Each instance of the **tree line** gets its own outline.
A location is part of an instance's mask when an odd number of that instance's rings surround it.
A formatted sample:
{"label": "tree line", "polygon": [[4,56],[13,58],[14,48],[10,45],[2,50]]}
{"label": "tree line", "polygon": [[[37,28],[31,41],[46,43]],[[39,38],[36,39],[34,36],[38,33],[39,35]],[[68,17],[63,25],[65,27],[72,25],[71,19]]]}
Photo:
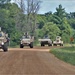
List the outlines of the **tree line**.
{"label": "tree line", "polygon": [[62,39],[64,42],[65,43],[70,43],[71,42],[70,39],[71,37],[75,38],[75,12],[72,12],[68,13],[65,11],[65,7],[64,9],[61,4],[57,7],[56,8],[56,12],[53,13],[50,11],[42,15],[39,15],[37,16],[38,20],[38,24],[39,22],[37,32],[39,37],[43,37],[45,35],[49,35],[49,37],[53,40],[57,37],[55,36],[59,36],[58,35],[62,37]]}
{"label": "tree line", "polygon": [[[72,12],[68,13],[65,11],[65,7],[64,9],[61,4],[57,7],[56,8],[56,12],[53,13],[50,11],[44,14],[37,14],[39,9],[40,9],[40,3],[42,3],[38,0],[34,1],[36,0],[26,0],[27,5],[26,8],[24,3],[26,2],[22,2],[25,0],[20,0],[20,2],[17,2],[18,4],[14,3],[10,3],[10,0],[0,0],[0,26],[4,32],[7,32],[9,36],[11,41],[11,45],[13,46],[19,44],[21,36],[22,36],[24,32],[29,32],[30,35],[34,35],[35,36],[35,40],[39,39],[37,38],[42,38],[46,35],[48,35],[53,41],[57,35],[58,37],[58,35],[62,37],[62,39],[64,42],[65,43],[70,43],[70,37],[75,37],[75,12]],[[19,4],[19,6],[17,5]]]}

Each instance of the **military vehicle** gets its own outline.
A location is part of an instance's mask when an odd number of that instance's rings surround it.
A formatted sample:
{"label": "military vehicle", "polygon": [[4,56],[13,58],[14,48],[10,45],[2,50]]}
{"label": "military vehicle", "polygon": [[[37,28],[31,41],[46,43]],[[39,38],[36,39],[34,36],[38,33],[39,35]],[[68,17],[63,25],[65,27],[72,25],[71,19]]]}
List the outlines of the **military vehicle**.
{"label": "military vehicle", "polygon": [[0,49],[3,49],[4,52],[8,51],[8,34],[7,34],[2,31],[1,30],[1,26],[0,28]]}
{"label": "military vehicle", "polygon": [[22,36],[20,44],[20,48],[23,48],[25,46],[30,46],[30,48],[33,48],[34,37],[29,35],[27,34],[29,33],[26,33]]}
{"label": "military vehicle", "polygon": [[46,46],[44,45],[52,46],[52,41],[48,36],[44,36],[44,38],[40,39],[37,40],[40,42],[41,46]]}
{"label": "military vehicle", "polygon": [[56,36],[56,40],[54,42],[53,40],[53,45],[56,46],[58,45],[63,46],[63,41],[62,41],[60,36]]}

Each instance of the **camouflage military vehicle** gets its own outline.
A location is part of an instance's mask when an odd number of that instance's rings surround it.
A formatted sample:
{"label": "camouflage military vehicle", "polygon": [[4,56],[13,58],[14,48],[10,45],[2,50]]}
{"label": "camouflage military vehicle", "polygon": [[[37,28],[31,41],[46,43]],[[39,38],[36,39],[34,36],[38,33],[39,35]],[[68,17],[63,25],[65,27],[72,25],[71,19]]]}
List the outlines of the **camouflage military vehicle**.
{"label": "camouflage military vehicle", "polygon": [[63,46],[63,41],[62,41],[60,36],[57,36],[55,41],[53,41],[53,45],[56,46],[58,45]]}
{"label": "camouflage military vehicle", "polygon": [[23,36],[22,36],[20,44],[20,48],[23,48],[25,46],[30,46],[30,48],[33,48],[34,37],[27,34],[27,33]]}
{"label": "camouflage military vehicle", "polygon": [[1,31],[1,27],[0,30],[0,49],[3,49],[4,52],[8,51],[8,34],[5,33]]}
{"label": "camouflage military vehicle", "polygon": [[46,46],[44,45],[52,46],[52,41],[49,37],[45,36],[44,38],[40,39],[37,40],[40,42],[41,46]]}

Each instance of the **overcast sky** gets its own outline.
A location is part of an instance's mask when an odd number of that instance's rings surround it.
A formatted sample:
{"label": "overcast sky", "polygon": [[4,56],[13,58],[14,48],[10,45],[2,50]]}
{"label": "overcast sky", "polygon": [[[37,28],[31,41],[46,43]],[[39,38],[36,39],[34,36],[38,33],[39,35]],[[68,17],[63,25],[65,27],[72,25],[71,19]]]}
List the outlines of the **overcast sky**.
{"label": "overcast sky", "polygon": [[64,9],[65,7],[65,11],[69,13],[70,12],[75,12],[75,0],[41,0],[42,2],[40,6],[40,9],[38,13],[41,14],[43,14],[50,11],[55,12],[56,11],[56,7],[58,7],[60,3]]}

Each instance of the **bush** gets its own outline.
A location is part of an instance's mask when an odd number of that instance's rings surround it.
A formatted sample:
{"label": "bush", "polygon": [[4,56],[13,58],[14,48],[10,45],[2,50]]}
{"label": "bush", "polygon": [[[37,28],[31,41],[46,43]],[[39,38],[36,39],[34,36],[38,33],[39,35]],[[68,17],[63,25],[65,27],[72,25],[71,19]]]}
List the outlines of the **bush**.
{"label": "bush", "polygon": [[10,47],[14,47],[17,46],[17,43],[12,41],[10,41]]}

